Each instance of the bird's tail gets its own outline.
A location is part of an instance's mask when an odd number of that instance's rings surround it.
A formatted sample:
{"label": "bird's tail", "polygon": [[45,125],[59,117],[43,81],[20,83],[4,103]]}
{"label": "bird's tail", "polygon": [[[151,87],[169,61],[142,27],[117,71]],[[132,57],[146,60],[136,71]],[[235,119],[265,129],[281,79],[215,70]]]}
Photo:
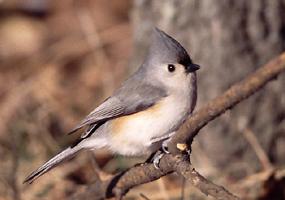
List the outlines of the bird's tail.
{"label": "bird's tail", "polygon": [[34,171],[27,177],[26,178],[23,183],[31,183],[38,178],[47,172],[61,163],[71,158],[83,148],[79,145],[75,145],[77,146],[69,147],[58,154],[49,160],[44,164],[36,170]]}

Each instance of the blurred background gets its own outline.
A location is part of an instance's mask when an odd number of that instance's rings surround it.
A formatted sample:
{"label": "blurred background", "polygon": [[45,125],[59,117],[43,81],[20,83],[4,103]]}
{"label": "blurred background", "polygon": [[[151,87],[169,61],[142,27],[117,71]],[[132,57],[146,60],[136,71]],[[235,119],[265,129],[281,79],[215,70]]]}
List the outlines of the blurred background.
{"label": "blurred background", "polygon": [[[0,200],[43,199],[67,199],[93,180],[94,170],[100,168],[101,179],[106,179],[112,174],[143,160],[143,158],[125,158],[110,155],[108,152],[84,153],[47,174],[31,185],[23,185],[22,181],[29,173],[70,143],[80,135],[66,136],[68,131],[97,105],[112,93],[129,74],[136,70],[142,61],[150,42],[150,34],[154,26],[161,28],[181,42],[186,48],[195,62],[201,65],[198,75],[198,108],[220,94],[242,78],[285,50],[285,0],[258,0],[254,1],[240,0],[167,0],[163,1],[139,0],[80,0],[0,0],[0,185]],[[205,127],[195,140],[191,160],[196,169],[215,183],[223,185],[232,192],[245,199],[285,199],[285,78],[284,74],[256,94]],[[125,199],[143,199],[142,194],[151,199],[181,199],[182,179],[174,174],[149,184],[139,186],[128,193]],[[184,199],[211,199],[186,183]],[[97,164],[93,161],[96,156]]]}

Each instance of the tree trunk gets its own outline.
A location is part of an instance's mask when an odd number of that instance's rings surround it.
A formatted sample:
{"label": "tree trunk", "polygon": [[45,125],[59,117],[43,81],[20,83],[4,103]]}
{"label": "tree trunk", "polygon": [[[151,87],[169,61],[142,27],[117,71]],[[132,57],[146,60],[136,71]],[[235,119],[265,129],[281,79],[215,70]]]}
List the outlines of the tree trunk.
{"label": "tree trunk", "polygon": [[[167,0],[163,1],[141,0],[135,0],[132,15],[134,28],[135,50],[132,65],[139,65],[147,49],[152,27],[157,26],[179,40],[186,48],[195,62],[202,66],[198,74],[198,109],[211,99],[219,95],[234,83],[242,79],[249,73],[268,61],[285,49],[285,0],[259,0],[253,1],[241,0],[237,1],[231,0]],[[255,170],[261,167],[255,153],[243,135],[244,128],[248,128],[253,132],[268,155],[273,162],[284,162],[284,152],[285,139],[280,136],[284,133],[285,125],[284,121],[285,115],[285,94],[284,90],[285,80],[284,74],[276,81],[269,84],[266,88],[221,117],[221,118],[210,124],[203,131],[193,149],[194,165],[205,166],[205,159],[200,159],[203,155],[212,162],[211,165],[224,169],[233,169],[237,175],[237,167],[233,168],[237,163],[243,163],[238,168],[241,175],[245,175],[248,170]]]}

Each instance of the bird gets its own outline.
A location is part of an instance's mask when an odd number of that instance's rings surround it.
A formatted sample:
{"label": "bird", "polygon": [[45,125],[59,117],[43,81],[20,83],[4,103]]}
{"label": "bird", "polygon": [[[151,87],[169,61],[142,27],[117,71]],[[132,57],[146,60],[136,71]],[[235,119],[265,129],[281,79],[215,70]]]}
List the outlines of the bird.
{"label": "bird", "polygon": [[[183,123],[193,111],[195,107],[197,99],[197,76],[196,71],[201,67],[194,63],[185,49],[179,42],[159,28],[153,28],[152,41],[144,60],[136,72],[135,72],[110,96],[84,118],[69,134],[82,130],[83,133],[79,139],[73,144],[53,157],[25,178],[24,183],[31,183],[35,180],[61,163],[73,157],[79,152],[83,150],[87,150],[96,151],[97,149],[106,148],[113,153],[128,156],[140,156],[152,154],[162,148],[167,147],[167,143]],[[154,158],[153,160],[157,165],[158,159]]]}

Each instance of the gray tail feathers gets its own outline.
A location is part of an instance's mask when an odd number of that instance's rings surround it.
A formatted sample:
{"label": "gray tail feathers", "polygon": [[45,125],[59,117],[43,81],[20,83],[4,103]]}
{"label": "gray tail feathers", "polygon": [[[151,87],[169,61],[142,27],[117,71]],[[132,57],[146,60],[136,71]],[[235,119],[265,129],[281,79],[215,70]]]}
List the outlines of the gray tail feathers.
{"label": "gray tail feathers", "polygon": [[38,178],[47,172],[61,163],[73,157],[74,157],[74,155],[82,149],[80,146],[76,146],[72,147],[69,147],[58,154],[49,160],[44,164],[36,170],[29,175],[24,181],[23,183],[31,183]]}

